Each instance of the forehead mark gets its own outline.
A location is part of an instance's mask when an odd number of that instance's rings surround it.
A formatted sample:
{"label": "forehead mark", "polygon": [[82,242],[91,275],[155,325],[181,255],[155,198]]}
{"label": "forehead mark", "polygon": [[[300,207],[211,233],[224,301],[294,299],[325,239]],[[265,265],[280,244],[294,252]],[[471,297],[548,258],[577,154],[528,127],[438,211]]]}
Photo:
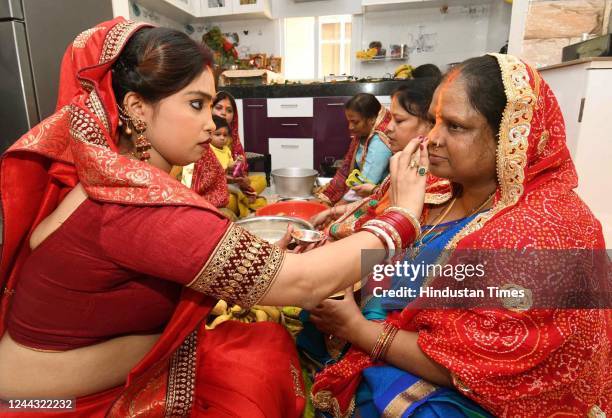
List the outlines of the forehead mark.
{"label": "forehead mark", "polygon": [[435,124],[431,131],[430,130],[430,135],[436,133],[436,132],[441,124],[442,118],[442,104],[444,96],[447,90],[451,87],[458,77],[459,77],[460,73],[458,69],[453,69],[448,75],[444,83],[441,85],[440,90],[435,108]]}

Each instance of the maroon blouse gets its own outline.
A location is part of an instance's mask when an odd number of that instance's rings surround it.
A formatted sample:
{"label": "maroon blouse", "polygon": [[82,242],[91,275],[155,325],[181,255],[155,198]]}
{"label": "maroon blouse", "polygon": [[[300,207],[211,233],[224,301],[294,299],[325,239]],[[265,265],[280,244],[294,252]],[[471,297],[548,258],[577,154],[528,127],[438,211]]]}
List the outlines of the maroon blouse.
{"label": "maroon blouse", "polygon": [[61,351],[89,345],[127,334],[147,334],[161,332],[172,314],[184,285],[195,279],[228,229],[228,221],[216,214],[205,210],[182,206],[140,207],[96,202],[88,199],[54,232],[35,249],[24,264],[7,320],[7,330],[17,343],[33,348]]}

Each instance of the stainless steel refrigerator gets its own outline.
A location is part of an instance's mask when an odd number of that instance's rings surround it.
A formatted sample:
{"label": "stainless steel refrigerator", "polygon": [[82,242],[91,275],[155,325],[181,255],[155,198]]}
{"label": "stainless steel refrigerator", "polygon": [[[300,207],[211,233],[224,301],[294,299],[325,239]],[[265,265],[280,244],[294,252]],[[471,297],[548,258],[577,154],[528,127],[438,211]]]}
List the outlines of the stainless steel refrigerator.
{"label": "stainless steel refrigerator", "polygon": [[56,105],[61,59],[66,48],[80,32],[113,17],[111,0],[0,0],[0,154],[38,122],[53,113]]}

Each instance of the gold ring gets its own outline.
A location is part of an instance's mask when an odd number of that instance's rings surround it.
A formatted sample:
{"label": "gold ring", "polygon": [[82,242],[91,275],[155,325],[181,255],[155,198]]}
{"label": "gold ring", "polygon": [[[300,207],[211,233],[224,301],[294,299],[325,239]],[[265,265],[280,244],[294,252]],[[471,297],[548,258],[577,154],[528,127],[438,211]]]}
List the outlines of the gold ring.
{"label": "gold ring", "polygon": [[409,168],[411,168],[411,169],[416,167],[417,166],[417,162],[415,160],[411,160],[410,165],[409,163]]}
{"label": "gold ring", "polygon": [[417,169],[417,173],[421,176],[425,176],[428,172],[429,171],[428,168],[421,166]]}

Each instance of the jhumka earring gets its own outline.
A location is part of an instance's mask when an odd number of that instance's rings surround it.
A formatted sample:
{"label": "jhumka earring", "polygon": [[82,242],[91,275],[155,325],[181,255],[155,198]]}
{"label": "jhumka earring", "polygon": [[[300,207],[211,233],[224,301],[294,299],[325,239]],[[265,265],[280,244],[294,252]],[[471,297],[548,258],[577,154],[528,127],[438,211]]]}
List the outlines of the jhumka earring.
{"label": "jhumka earring", "polygon": [[137,135],[137,139],[136,139],[134,156],[142,161],[146,161],[150,158],[150,154],[148,151],[151,147],[151,143],[149,142],[144,134],[147,128],[146,122],[140,120],[129,116],[125,110],[119,107],[119,126],[125,126],[124,133],[129,136],[133,133],[130,127],[130,123],[132,125]]}

